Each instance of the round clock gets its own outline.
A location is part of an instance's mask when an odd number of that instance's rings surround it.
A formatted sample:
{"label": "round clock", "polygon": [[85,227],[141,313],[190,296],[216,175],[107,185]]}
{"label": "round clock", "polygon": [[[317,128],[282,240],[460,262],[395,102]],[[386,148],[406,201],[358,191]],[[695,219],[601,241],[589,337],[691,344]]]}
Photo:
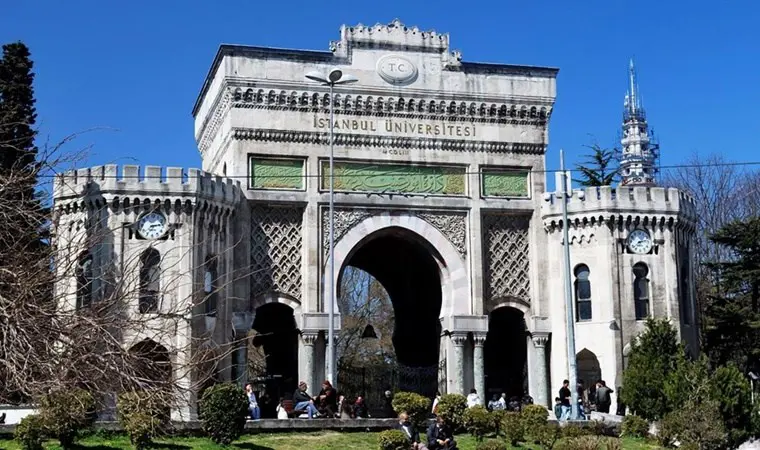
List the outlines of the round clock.
{"label": "round clock", "polygon": [[156,211],[147,213],[140,218],[137,224],[137,230],[141,237],[145,239],[157,239],[164,235],[167,229],[167,218],[162,214]]}
{"label": "round clock", "polygon": [[628,236],[627,240],[628,248],[633,252],[637,254],[646,254],[650,252],[653,246],[653,243],[651,237],[648,232],[642,229],[634,229]]}

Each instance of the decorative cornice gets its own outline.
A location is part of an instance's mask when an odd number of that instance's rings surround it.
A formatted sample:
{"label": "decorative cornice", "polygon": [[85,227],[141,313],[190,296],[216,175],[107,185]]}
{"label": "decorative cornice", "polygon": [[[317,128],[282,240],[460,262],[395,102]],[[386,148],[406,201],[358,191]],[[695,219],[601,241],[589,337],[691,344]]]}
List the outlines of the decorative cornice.
{"label": "decorative cornice", "polygon": [[[585,214],[574,213],[569,219],[570,224],[571,244],[577,240],[583,243],[584,237],[588,242],[595,238],[593,231],[585,232],[577,230],[588,229],[605,225],[612,227],[621,226],[625,227],[632,226],[639,226],[652,229],[679,229],[688,231],[696,229],[694,223],[682,215],[670,213],[666,214],[636,213],[619,214],[596,211]],[[545,230],[550,233],[561,231],[563,223],[561,218],[551,217],[543,221]]]}
{"label": "decorative cornice", "polygon": [[[360,113],[365,114],[412,115],[425,118],[450,120],[455,119],[474,121],[526,124],[545,126],[551,115],[553,102],[548,99],[543,101],[539,98],[526,97],[523,102],[497,102],[456,101],[452,99],[434,98],[385,97],[381,95],[342,95],[336,92],[334,103],[336,114]],[[233,96],[233,107],[238,108],[256,107],[309,112],[329,111],[330,97],[328,93],[314,90],[302,91],[268,90],[229,86]]]}
{"label": "decorative cornice", "polygon": [[206,151],[210,145],[220,128],[224,118],[232,107],[232,94],[228,88],[224,88],[212,107],[213,114],[207,117],[203,124],[199,129],[196,139],[200,154],[204,156]]}
{"label": "decorative cornice", "polygon": [[[545,144],[540,144],[488,141],[476,141],[384,136],[360,135],[344,133],[335,134],[335,144],[356,147],[387,147],[407,149],[436,150],[503,153],[514,153],[540,155],[545,152]],[[286,130],[235,128],[232,134],[234,139],[260,141],[326,145],[328,141],[328,133]]]}

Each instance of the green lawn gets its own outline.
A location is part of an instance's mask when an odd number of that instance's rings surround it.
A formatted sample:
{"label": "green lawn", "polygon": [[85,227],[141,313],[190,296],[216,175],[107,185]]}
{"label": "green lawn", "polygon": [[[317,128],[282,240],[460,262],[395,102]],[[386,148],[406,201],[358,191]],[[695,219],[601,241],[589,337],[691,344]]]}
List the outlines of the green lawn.
{"label": "green lawn", "polygon": [[[377,433],[345,433],[331,432],[309,433],[294,433],[246,435],[229,447],[224,447],[213,444],[210,440],[202,438],[173,438],[169,440],[159,440],[154,448],[166,450],[210,450],[214,449],[251,450],[307,450],[350,449],[373,450],[377,448]],[[82,440],[79,445],[82,450],[92,450],[131,449],[129,441],[124,435],[110,438],[90,437]],[[634,450],[657,449],[658,447],[640,440],[624,439],[622,448],[628,450]],[[475,442],[473,438],[464,435],[457,438],[460,450],[475,450]],[[8,440],[0,441],[0,448],[11,450],[21,450],[14,441]],[[51,441],[46,446],[46,450],[61,449],[57,444]],[[524,450],[535,448],[530,446],[518,447]]]}

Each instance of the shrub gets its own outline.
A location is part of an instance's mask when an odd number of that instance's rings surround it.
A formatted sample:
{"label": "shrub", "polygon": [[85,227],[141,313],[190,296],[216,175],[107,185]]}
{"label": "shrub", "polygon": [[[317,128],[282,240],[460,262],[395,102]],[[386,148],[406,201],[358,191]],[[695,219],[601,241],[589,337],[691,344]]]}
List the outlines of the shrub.
{"label": "shrub", "polygon": [[750,384],[744,375],[734,364],[717,368],[710,381],[710,398],[717,403],[724,423],[731,436],[732,443],[738,445],[752,432],[752,413],[751,388]]}
{"label": "shrub", "polygon": [[525,436],[523,421],[520,413],[516,412],[504,412],[503,417],[500,424],[500,428],[505,438],[514,448],[519,442],[524,440]]}
{"label": "shrub", "polygon": [[378,434],[378,442],[380,450],[408,450],[409,446],[406,435],[401,430],[386,430]]}
{"label": "shrub", "polygon": [[40,416],[47,434],[51,437],[58,439],[62,448],[67,449],[71,448],[80,432],[91,425],[91,418],[90,412],[94,407],[94,400],[90,393],[81,389],[72,389],[53,392],[43,397],[40,402]]}
{"label": "shrub", "polygon": [[535,431],[536,435],[535,439],[543,450],[552,450],[557,442],[561,435],[561,431],[559,426],[547,422],[537,426]]}
{"label": "shrub", "polygon": [[604,448],[606,450],[621,450],[622,448],[621,440],[617,438],[611,438],[606,441]]}
{"label": "shrub", "polygon": [[158,396],[147,391],[124,392],[118,397],[117,406],[119,417],[119,422],[126,433],[129,437],[132,444],[137,450],[148,448],[154,437],[163,431],[165,423],[164,404]]}
{"label": "shrub", "polygon": [[465,396],[460,394],[446,394],[441,397],[438,404],[437,411],[437,415],[442,416],[452,428],[453,432],[457,433],[464,430],[464,414],[467,409],[467,401]]}
{"label": "shrub", "polygon": [[591,429],[586,427],[582,424],[569,423],[562,427],[561,426],[563,438],[574,439],[593,434]]}
{"label": "shrub", "polygon": [[35,414],[24,417],[16,427],[14,436],[22,450],[43,450],[44,432],[44,427],[40,416]]}
{"label": "shrub", "polygon": [[670,446],[676,440],[680,441],[681,447],[689,446],[703,450],[715,450],[726,447],[726,434],[717,403],[708,401],[700,403],[687,403],[683,408],[668,414],[662,421],[658,435],[658,439],[663,446]]}
{"label": "shrub", "polygon": [[487,409],[481,405],[477,405],[467,409],[464,414],[464,420],[466,429],[478,442],[482,441],[487,434],[493,432],[495,427],[492,417]]}
{"label": "shrub", "polygon": [[600,436],[587,435],[571,438],[561,443],[560,450],[598,450],[602,442]]}
{"label": "shrub", "polygon": [[475,450],[507,450],[506,444],[500,441],[496,440],[487,440],[478,443],[475,448]]}
{"label": "shrub", "polygon": [[625,415],[622,421],[621,428],[621,435],[626,437],[645,438],[649,435],[649,423],[642,417],[635,415]]}
{"label": "shrub", "polygon": [[392,399],[392,407],[396,413],[406,412],[409,416],[411,422],[420,430],[426,429],[425,425],[430,413],[431,400],[418,394],[409,392],[397,392]]}
{"label": "shrub", "polygon": [[503,410],[494,410],[490,412],[491,419],[494,425],[494,432],[498,437],[502,432],[502,424],[506,415],[507,411]]}
{"label": "shrub", "polygon": [[200,404],[200,418],[203,424],[203,429],[215,443],[227,445],[240,437],[243,432],[248,411],[248,399],[244,391],[234,384],[230,383],[221,383],[210,387],[204,391]]}
{"label": "shrub", "polygon": [[674,369],[678,355],[683,353],[683,349],[679,346],[677,333],[675,329],[666,319],[658,320],[651,318],[647,320],[645,331],[634,341],[630,354],[628,365],[623,375],[624,380],[621,395],[623,401],[633,411],[648,420],[660,420],[668,411],[668,399],[663,387],[668,379],[670,372]]}
{"label": "shrub", "polygon": [[536,441],[539,439],[539,433],[542,427],[548,423],[548,411],[545,407],[538,405],[526,405],[521,412],[523,423],[524,431],[527,436]]}

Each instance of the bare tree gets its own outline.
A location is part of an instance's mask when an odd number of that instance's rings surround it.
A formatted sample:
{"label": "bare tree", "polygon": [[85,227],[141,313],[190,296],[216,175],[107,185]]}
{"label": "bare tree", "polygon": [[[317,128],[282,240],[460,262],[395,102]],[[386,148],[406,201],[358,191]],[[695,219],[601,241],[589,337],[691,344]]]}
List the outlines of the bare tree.
{"label": "bare tree", "polygon": [[668,170],[663,177],[663,184],[670,187],[676,187],[688,193],[694,198],[697,216],[697,226],[695,252],[697,276],[697,299],[702,315],[709,307],[709,297],[715,285],[716,275],[707,263],[732,260],[733,256],[727,247],[717,244],[708,238],[727,224],[737,220],[742,220],[760,214],[760,171],[750,167],[733,164],[720,154],[713,154],[703,157],[698,154],[694,154],[678,168]]}
{"label": "bare tree", "polygon": [[[179,263],[199,247],[188,248],[177,245],[171,252],[160,256],[160,273],[144,271],[143,255],[116,260],[103,248],[113,247],[115,230],[108,222],[108,205],[101,201],[73,203],[49,216],[52,205],[49,188],[45,196],[37,199],[45,208],[32,201],[6,201],[19,198],[18,188],[25,186],[30,178],[49,180],[64,167],[70,166],[81,160],[81,155],[63,151],[64,142],[40,153],[34,170],[13,170],[0,173],[0,223],[14,224],[0,228],[0,402],[33,401],[51,391],[79,387],[89,389],[97,400],[105,400],[115,393],[145,388],[165,396],[166,406],[179,406],[224,367],[220,365],[240,343],[229,336],[217,343],[203,324],[216,311],[207,307],[208,302],[216,301],[215,292],[223,292],[233,280],[221,276],[212,293],[193,280],[203,278],[188,276],[187,268]],[[13,227],[37,227],[45,223],[50,240],[44,245],[34,245],[35,239],[21,240]],[[136,306],[144,301],[155,302],[155,307],[146,314]],[[83,258],[83,249],[90,249],[95,258]],[[204,269],[192,265],[189,270],[196,274]]]}

